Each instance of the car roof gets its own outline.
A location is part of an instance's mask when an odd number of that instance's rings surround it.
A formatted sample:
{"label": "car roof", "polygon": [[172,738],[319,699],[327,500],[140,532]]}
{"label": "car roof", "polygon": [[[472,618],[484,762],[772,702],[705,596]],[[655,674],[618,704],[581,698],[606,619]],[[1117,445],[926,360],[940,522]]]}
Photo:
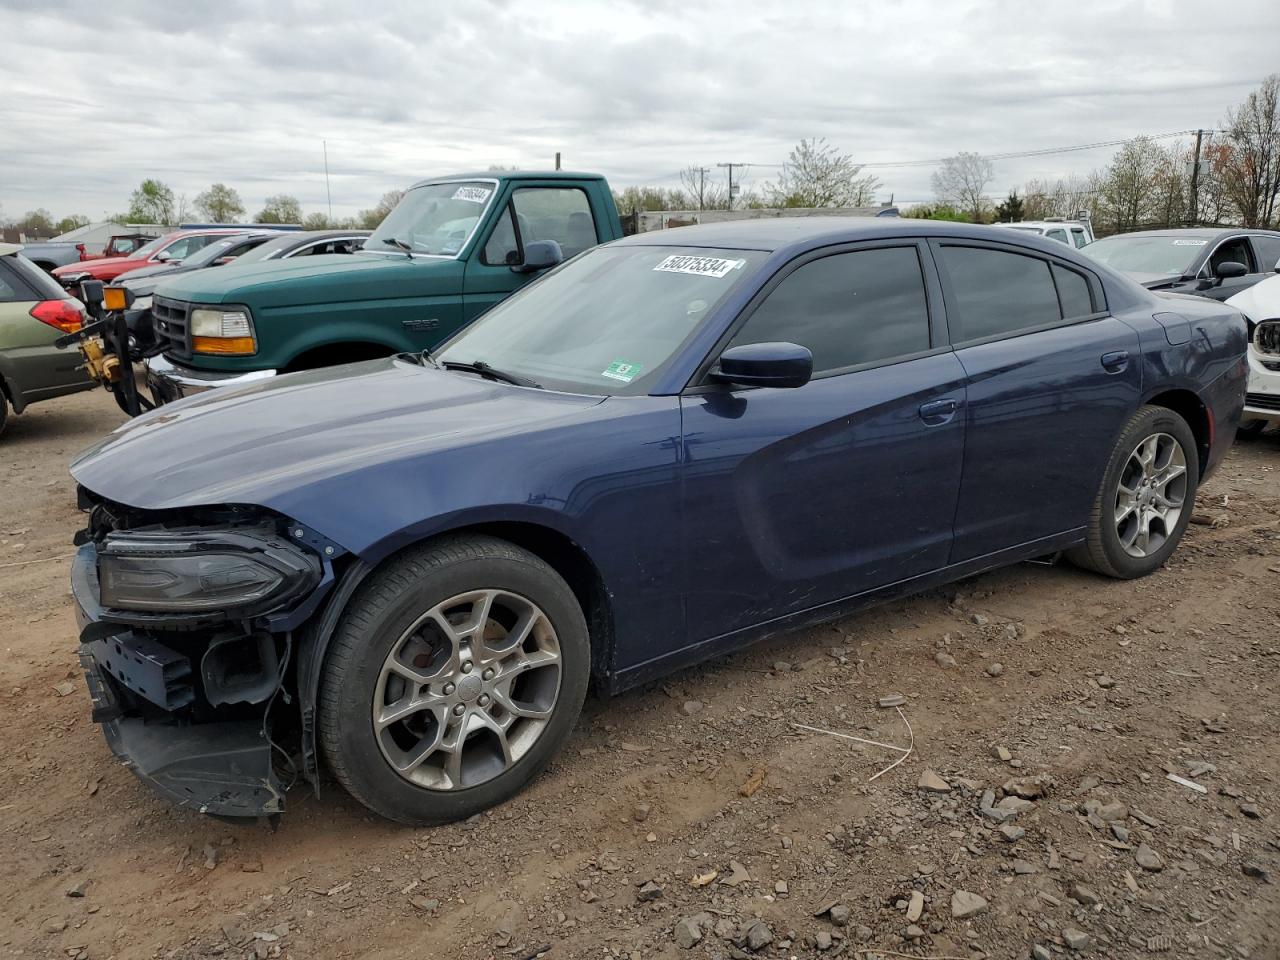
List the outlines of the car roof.
{"label": "car roof", "polygon": [[[905,218],[808,216],[736,220],[647,232],[615,241],[615,245],[712,247],[766,251],[895,237],[947,236],[1006,241],[1007,235],[993,237],[992,226]],[[1028,236],[1028,242],[1038,242]]]}
{"label": "car roof", "polygon": [[503,170],[455,174],[448,174],[416,181],[410,189],[429,184],[468,180],[543,180],[604,181],[604,175],[595,173],[555,170],[549,171],[527,170]]}
{"label": "car roof", "polygon": [[1120,237],[1178,237],[1213,240],[1218,238],[1236,235],[1247,235],[1258,234],[1267,236],[1280,237],[1280,232],[1256,228],[1247,228],[1242,227],[1225,229],[1181,228],[1137,231],[1113,235],[1105,239],[1114,239]]}
{"label": "car roof", "polygon": [[1021,221],[1005,223],[996,223],[992,225],[998,226],[1015,228],[1024,227],[1066,228],[1067,227],[1083,227],[1086,221],[1076,220],[1035,220],[1033,221]]}

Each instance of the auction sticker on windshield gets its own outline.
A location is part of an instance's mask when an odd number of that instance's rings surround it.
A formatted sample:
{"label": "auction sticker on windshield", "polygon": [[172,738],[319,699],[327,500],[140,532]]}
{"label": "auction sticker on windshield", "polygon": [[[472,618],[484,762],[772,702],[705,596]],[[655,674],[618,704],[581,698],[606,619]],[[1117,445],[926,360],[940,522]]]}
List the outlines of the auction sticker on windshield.
{"label": "auction sticker on windshield", "polygon": [[615,360],[602,372],[602,376],[628,383],[638,376],[643,365],[639,363]]}
{"label": "auction sticker on windshield", "polygon": [[702,256],[680,255],[671,255],[654,267],[654,271],[680,273],[723,278],[731,271],[740,267],[746,262],[741,259],[728,259]]}
{"label": "auction sticker on windshield", "polygon": [[1208,241],[1203,239],[1175,239],[1172,245],[1179,246],[1202,246],[1207,245]]}
{"label": "auction sticker on windshield", "polygon": [[483,187],[463,186],[457,189],[453,195],[452,199],[459,200],[463,200],[476,203],[484,203],[490,195],[491,190]]}

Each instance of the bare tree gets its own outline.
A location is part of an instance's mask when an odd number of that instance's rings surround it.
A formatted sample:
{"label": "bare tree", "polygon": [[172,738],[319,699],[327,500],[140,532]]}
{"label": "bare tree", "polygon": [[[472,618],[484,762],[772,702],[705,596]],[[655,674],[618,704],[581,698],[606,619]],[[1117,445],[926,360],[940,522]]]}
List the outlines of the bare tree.
{"label": "bare tree", "polygon": [[771,202],[780,207],[850,207],[871,205],[881,182],[876,177],[862,174],[863,167],[853,162],[852,157],[840,153],[823,138],[802,140],[791,152],[776,183],[769,190]]}
{"label": "bare tree", "polygon": [[709,168],[692,165],[680,171],[680,180],[684,194],[688,199],[689,209],[715,210],[728,208],[728,192],[727,185],[708,179]]}
{"label": "bare tree", "polygon": [[1251,93],[1240,107],[1228,111],[1223,125],[1226,131],[1227,161],[1222,168],[1223,186],[1243,225],[1249,227],[1266,227],[1278,221],[1280,194],[1280,74],[1272,74],[1264,80],[1259,89]]}
{"label": "bare tree", "polygon": [[986,194],[987,187],[994,178],[994,170],[992,162],[976,153],[962,152],[943,161],[941,168],[933,174],[931,182],[934,193],[940,202],[951,205],[968,214],[974,222],[983,222],[992,205]]}

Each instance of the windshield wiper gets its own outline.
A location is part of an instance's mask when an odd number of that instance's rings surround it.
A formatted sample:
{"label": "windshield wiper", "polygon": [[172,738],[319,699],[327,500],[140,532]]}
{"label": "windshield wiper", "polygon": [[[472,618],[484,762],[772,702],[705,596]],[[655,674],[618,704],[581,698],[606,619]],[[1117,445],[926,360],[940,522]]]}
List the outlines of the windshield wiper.
{"label": "windshield wiper", "polygon": [[540,384],[529,378],[497,369],[481,359],[471,363],[452,361],[444,361],[441,365],[446,369],[453,369],[476,373],[483,377],[525,387],[542,388]]}
{"label": "windshield wiper", "polygon": [[405,252],[407,257],[412,259],[412,247],[404,241],[394,237],[389,238],[385,238],[381,241],[386,245],[393,246]]}

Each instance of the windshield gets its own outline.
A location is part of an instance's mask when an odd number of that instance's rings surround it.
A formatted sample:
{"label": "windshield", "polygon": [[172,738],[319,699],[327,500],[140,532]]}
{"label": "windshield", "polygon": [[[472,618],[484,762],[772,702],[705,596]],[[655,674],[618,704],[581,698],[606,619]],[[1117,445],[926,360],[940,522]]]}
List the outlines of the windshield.
{"label": "windshield", "polygon": [[428,184],[410,190],[383,221],[366,242],[364,251],[385,252],[403,251],[421,254],[453,257],[460,252],[479,222],[496,188],[494,184],[481,181]]}
{"label": "windshield", "polygon": [[710,313],[768,255],[763,252],[674,247],[616,246],[595,248],[504,301],[448,342],[436,358],[440,361],[471,364],[480,361],[496,369],[533,380],[544,387],[588,394],[617,395],[642,393],[685,340]]}
{"label": "windshield", "polygon": [[245,238],[241,236],[234,236],[229,238],[216,240],[197,251],[184,258],[182,262],[184,266],[195,267],[205,267],[220,257],[226,255],[227,250],[244,242]]}
{"label": "windshield", "polygon": [[237,264],[244,263],[259,262],[270,258],[275,254],[298,243],[298,236],[283,236],[268,240],[241,255],[237,260]]}
{"label": "windshield", "polygon": [[1126,236],[1120,235],[1096,241],[1082,248],[1086,255],[1123,273],[1165,277],[1178,277],[1188,274],[1193,263],[1210,241],[1205,238],[1161,236]]}

